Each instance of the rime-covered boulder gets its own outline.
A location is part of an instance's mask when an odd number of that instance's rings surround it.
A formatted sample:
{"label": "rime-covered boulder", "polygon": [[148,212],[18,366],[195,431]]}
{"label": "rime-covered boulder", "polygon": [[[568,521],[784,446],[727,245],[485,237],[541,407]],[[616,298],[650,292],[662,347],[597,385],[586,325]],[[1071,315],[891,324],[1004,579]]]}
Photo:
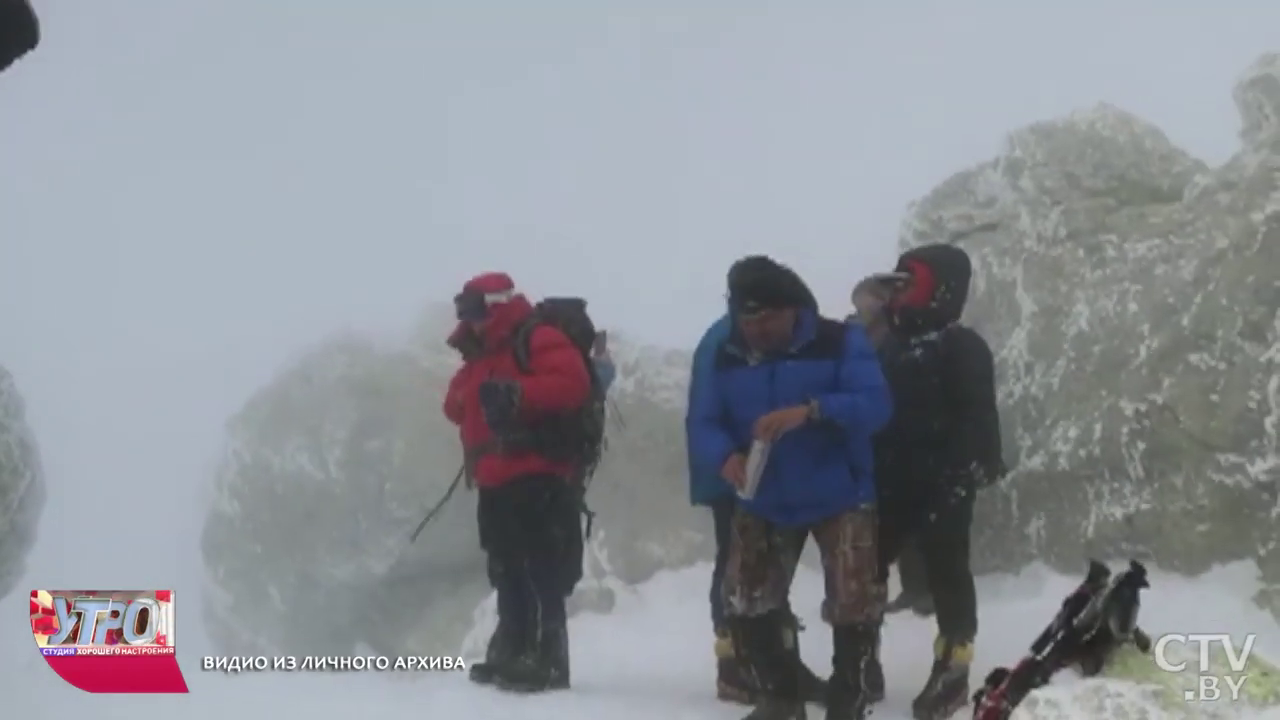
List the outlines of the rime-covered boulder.
{"label": "rime-covered boulder", "polygon": [[[313,349],[256,394],[227,425],[227,439],[203,533],[206,627],[224,653],[345,654],[360,643],[385,654],[446,653],[460,646],[478,604],[489,592],[477,531],[475,494],[461,485],[414,544],[407,542],[411,531],[451,486],[462,459],[457,430],[440,412],[447,382],[460,361],[443,344],[451,325],[451,309],[432,308],[407,342],[378,344],[364,337],[340,336]],[[588,502],[597,514],[585,581],[571,606],[588,610],[608,610],[615,587],[645,580],[659,569],[710,556],[703,515],[688,508],[684,469],[682,406],[689,356],[636,346],[612,337],[619,375],[613,391],[607,455],[589,491]]]}
{"label": "rime-covered boulder", "polygon": [[34,544],[45,501],[45,482],[37,443],[25,417],[25,406],[12,377],[4,368],[0,366],[0,598],[7,596],[14,588],[25,571],[26,559]]}
{"label": "rime-covered boulder", "polygon": [[949,178],[911,208],[900,233],[903,247],[950,238],[970,251],[975,263],[975,285],[966,319],[985,333],[996,353],[1007,458],[1017,470],[1003,485],[982,499],[974,556],[987,569],[1015,566],[1035,558],[1078,571],[1086,554],[1148,556],[1165,568],[1194,573],[1232,559],[1257,558],[1274,580],[1280,580],[1277,552],[1277,482],[1280,478],[1280,194],[1280,56],[1267,56],[1251,67],[1234,91],[1243,122],[1240,150],[1223,166],[1212,169],[1172,144],[1157,127],[1108,104],[1013,132],[999,157]]}

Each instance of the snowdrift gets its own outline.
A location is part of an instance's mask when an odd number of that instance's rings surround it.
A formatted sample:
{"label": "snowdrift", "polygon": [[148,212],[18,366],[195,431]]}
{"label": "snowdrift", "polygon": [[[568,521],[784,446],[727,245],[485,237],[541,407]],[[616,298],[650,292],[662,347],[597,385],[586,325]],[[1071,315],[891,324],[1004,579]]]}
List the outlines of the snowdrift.
{"label": "snowdrift", "polygon": [[[150,712],[191,720],[219,720],[243,715],[247,707],[271,714],[296,710],[315,720],[348,720],[352,717],[441,717],[453,720],[516,718],[523,720],[648,720],[739,720],[744,710],[714,700],[712,640],[706,600],[710,568],[701,564],[684,570],[664,572],[644,583],[620,588],[612,614],[583,614],[571,620],[574,688],[567,692],[523,699],[471,685],[461,673],[429,673],[411,676],[365,673],[225,675],[200,672],[196,648],[179,651],[192,694],[148,698]],[[1256,654],[1279,657],[1280,625],[1247,600],[1258,583],[1256,565],[1239,563],[1192,580],[1153,569],[1142,621],[1152,633],[1210,631],[1259,634]],[[1215,717],[1248,719],[1280,716],[1275,710],[1195,707],[1173,702],[1170,691],[1118,679],[1083,680],[1064,676],[1034,696],[1016,718],[1023,720],[1167,720]],[[1037,564],[1016,575],[986,577],[979,583],[980,628],[975,675],[1018,658],[1076,581]],[[911,699],[926,676],[934,627],[929,620],[894,616],[887,625],[883,652],[889,686],[887,702],[876,711],[875,720],[906,720]],[[113,698],[70,692],[33,652],[26,669],[14,669],[13,683],[43,699],[41,707],[51,718],[85,710],[120,718],[137,715]],[[814,571],[801,569],[792,597],[808,628],[801,636],[801,652],[816,670],[828,672],[831,647],[828,629],[817,619],[822,580]],[[415,649],[422,655],[454,655],[457,646],[421,638]],[[475,638],[485,635],[487,626],[474,629]]]}

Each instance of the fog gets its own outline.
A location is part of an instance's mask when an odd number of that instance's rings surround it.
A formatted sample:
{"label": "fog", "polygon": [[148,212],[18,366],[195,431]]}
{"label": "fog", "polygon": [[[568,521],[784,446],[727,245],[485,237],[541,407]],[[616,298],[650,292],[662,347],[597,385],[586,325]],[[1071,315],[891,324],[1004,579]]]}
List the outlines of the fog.
{"label": "fog", "polygon": [[[1276,42],[1280,5],[1264,3],[1026,3],[772,3],[522,3],[113,0],[37,0],[46,35],[41,49],[0,77],[0,362],[16,376],[44,455],[50,496],[25,587],[167,587],[178,591],[182,663],[190,680],[206,645],[199,619],[199,531],[210,468],[224,421],[285,362],[332,330],[350,326],[385,332],[405,327],[427,301],[447,299],[476,271],[506,270],[531,294],[573,292],[590,298],[597,321],[666,344],[691,344],[721,304],[724,269],[738,255],[765,251],[799,268],[831,312],[842,311],[856,277],[891,263],[904,206],[954,171],[993,155],[1005,131],[1105,99],[1156,122],[1177,142],[1208,161],[1223,161],[1236,147],[1237,116],[1228,91],[1237,74]],[[71,689],[22,700],[23,677],[46,670],[28,641],[24,589],[0,606],[0,673],[15,717],[55,717]],[[94,709],[156,707],[149,699],[110,698]]]}

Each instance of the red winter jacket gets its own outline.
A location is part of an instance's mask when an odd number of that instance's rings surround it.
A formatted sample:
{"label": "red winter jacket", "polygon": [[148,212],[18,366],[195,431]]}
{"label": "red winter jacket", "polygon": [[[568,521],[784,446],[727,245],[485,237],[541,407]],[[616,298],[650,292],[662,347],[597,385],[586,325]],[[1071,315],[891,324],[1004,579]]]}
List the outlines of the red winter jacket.
{"label": "red winter jacket", "polygon": [[[444,416],[459,426],[464,452],[470,453],[490,442],[494,438],[485,421],[479,398],[479,385],[486,380],[510,380],[520,384],[520,416],[534,420],[539,414],[569,412],[581,407],[590,397],[591,380],[581,354],[564,334],[554,327],[537,326],[530,335],[529,374],[521,373],[515,362],[512,341],[516,328],[532,314],[532,307],[521,294],[506,302],[490,306],[484,341],[484,352],[461,367],[451,380],[443,406]],[[480,454],[472,467],[473,477],[479,487],[499,486],[518,477],[536,474],[554,474],[569,478],[575,469],[572,464],[551,462],[533,453],[499,454],[490,452]]]}

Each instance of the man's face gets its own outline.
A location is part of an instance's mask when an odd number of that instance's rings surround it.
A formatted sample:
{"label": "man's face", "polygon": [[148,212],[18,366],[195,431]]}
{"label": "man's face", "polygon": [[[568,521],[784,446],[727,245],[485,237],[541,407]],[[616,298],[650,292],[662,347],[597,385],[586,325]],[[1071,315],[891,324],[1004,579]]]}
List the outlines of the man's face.
{"label": "man's face", "polygon": [[481,320],[474,320],[468,321],[468,324],[477,337],[483,337],[489,321],[486,318]]}
{"label": "man's face", "polygon": [[739,315],[737,323],[750,350],[763,353],[780,351],[790,346],[792,340],[796,314],[796,309],[768,309],[749,315]]}

